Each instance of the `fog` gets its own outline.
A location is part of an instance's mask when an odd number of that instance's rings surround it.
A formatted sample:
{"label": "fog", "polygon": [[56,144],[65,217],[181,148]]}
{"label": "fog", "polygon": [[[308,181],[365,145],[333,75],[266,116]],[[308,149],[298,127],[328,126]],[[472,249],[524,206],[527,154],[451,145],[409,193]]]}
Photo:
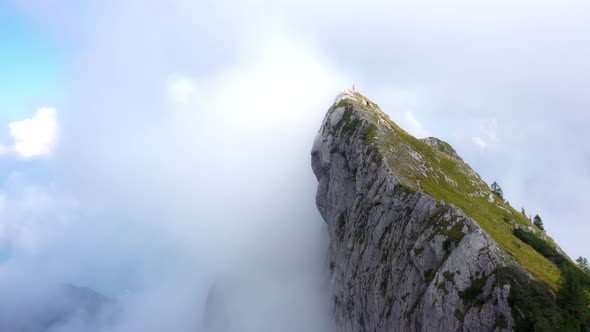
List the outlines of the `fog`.
{"label": "fog", "polygon": [[213,331],[330,331],[331,317],[325,269],[326,233],[314,203],[316,182],[310,168],[310,148],[325,112],[339,91],[354,84],[376,102],[398,123],[417,136],[437,136],[448,141],[489,181],[498,180],[514,205],[545,216],[545,225],[569,254],[590,256],[582,238],[570,229],[588,229],[587,192],[578,188],[588,182],[587,105],[588,47],[578,41],[588,30],[579,2],[570,7],[526,2],[517,5],[502,1],[475,6],[462,1],[397,3],[330,1],[320,4],[307,1],[148,1],[29,1],[14,2],[46,27],[46,33],[66,51],[66,100],[56,107],[60,138],[51,158],[32,161],[29,168],[10,170],[0,197],[5,262],[0,267],[0,279],[11,291],[0,300],[2,307],[23,300],[15,308],[21,316],[55,300],[50,291],[62,283],[88,287],[117,301],[117,319],[90,323],[74,318],[55,325],[51,331],[201,331],[204,316],[219,317],[222,325],[211,324]]}
{"label": "fog", "polygon": [[[248,25],[224,63],[211,66],[216,51],[209,32],[201,32],[201,23],[185,10],[198,14],[200,5],[182,4],[145,6],[141,1],[120,6],[114,2],[101,4],[87,22],[77,21],[74,26],[51,25],[67,45],[77,48],[68,66],[68,101],[59,107],[59,145],[51,160],[52,181],[38,190],[55,208],[71,199],[71,209],[58,211],[68,220],[60,223],[53,211],[40,211],[43,222],[30,223],[38,247],[12,256],[3,268],[29,275],[43,274],[44,284],[71,283],[90,287],[116,300],[123,310],[116,322],[101,328],[107,331],[200,331],[207,298],[213,296],[220,306],[206,311],[213,316],[217,310],[229,331],[329,331],[330,319],[325,274],[325,251],[327,244],[324,223],[314,207],[315,181],[309,165],[311,145],[324,114],[345,80],[279,21],[267,20]],[[97,328],[72,320],[53,328],[59,331],[76,331]],[[232,33],[219,30],[214,42],[226,44]],[[71,45],[67,32],[80,29],[81,42]],[[52,238],[36,238],[47,235],[44,227],[52,228]],[[18,288],[28,289],[28,282]],[[51,21],[54,17],[39,17]]]}

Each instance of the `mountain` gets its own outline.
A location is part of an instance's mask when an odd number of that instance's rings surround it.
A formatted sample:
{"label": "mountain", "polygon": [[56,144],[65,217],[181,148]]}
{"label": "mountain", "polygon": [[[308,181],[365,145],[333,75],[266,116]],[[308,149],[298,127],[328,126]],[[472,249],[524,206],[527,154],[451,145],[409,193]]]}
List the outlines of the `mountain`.
{"label": "mountain", "polygon": [[550,237],[532,225],[528,219],[493,192],[474,170],[463,161],[449,144],[436,138],[417,139],[395,124],[376,104],[357,92],[348,90],[340,94],[328,111],[313,146],[312,167],[318,181],[316,204],[327,225],[330,238],[328,254],[334,318],[338,331],[588,331],[590,327],[589,301],[590,277],[577,267]]}
{"label": "mountain", "polygon": [[15,332],[75,331],[98,331],[114,322],[118,314],[119,309],[114,301],[98,293],[91,289],[69,285],[63,285],[50,290],[43,294],[25,294],[11,307],[5,307],[0,310],[0,331]]}

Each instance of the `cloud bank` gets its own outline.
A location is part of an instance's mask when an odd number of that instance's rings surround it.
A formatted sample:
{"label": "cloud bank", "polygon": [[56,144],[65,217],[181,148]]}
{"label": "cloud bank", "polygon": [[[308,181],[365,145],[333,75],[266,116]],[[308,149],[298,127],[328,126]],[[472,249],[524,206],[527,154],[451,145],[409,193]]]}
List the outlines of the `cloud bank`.
{"label": "cloud bank", "polygon": [[[59,142],[51,160],[52,178],[39,191],[56,190],[49,204],[68,216],[64,226],[50,211],[42,211],[32,222],[15,211],[9,237],[23,244],[7,243],[12,251],[4,266],[7,276],[45,273],[45,283],[70,283],[87,286],[117,299],[125,310],[117,324],[102,328],[106,331],[199,331],[210,287],[214,285],[222,308],[230,313],[229,331],[330,331],[329,303],[326,291],[324,223],[314,207],[315,181],[309,170],[309,150],[326,109],[346,80],[325,61],[321,53],[310,47],[280,21],[260,22],[240,33],[243,38],[234,46],[240,57],[227,62],[216,71],[207,71],[200,62],[204,39],[200,41],[192,16],[185,16],[187,8],[196,13],[190,4],[171,9],[170,17],[160,16],[161,10],[137,3],[125,8],[103,6],[89,24],[84,47],[72,62],[70,96],[67,107],[60,107]],[[60,209],[61,196],[76,197],[70,210]],[[66,322],[58,331],[79,331],[81,327],[75,322]],[[164,33],[180,40],[143,38]],[[31,121],[25,121],[19,132],[32,131]],[[52,228],[51,237],[40,239],[46,228]],[[134,16],[133,23],[141,25],[130,30],[129,14]],[[26,242],[27,233],[36,241]]]}

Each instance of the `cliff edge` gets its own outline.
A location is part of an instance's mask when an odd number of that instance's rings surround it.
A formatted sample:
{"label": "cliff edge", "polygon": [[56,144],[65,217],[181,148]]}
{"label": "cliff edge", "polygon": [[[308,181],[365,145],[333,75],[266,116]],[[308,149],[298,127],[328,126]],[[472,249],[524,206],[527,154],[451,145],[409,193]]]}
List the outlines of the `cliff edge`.
{"label": "cliff edge", "polygon": [[457,154],[449,144],[436,138],[416,139],[399,127],[374,103],[357,92],[348,90],[340,94],[328,111],[314,143],[312,154],[312,168],[318,180],[316,203],[321,214],[327,223],[330,240],[328,256],[331,285],[333,294],[333,314],[338,331],[469,331],[556,330],[565,317],[558,307],[556,300],[563,274],[558,264],[528,242],[522,234],[541,240],[565,260],[569,259],[549,237],[532,227],[529,220],[492,192],[488,186]]}

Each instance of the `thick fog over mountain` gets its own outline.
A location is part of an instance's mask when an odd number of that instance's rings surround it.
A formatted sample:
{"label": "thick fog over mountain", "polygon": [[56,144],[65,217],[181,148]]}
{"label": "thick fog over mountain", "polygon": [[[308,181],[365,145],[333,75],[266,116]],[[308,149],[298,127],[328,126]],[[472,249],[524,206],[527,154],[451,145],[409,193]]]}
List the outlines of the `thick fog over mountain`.
{"label": "thick fog over mountain", "polygon": [[[438,136],[450,142],[487,181],[499,180],[513,204],[543,215],[547,229],[571,256],[590,256],[582,235],[588,230],[588,169],[590,146],[585,139],[590,99],[583,91],[588,84],[588,46],[582,42],[590,28],[579,2],[570,7],[527,1],[517,5],[504,1],[475,5],[456,0],[444,5],[425,1],[391,4],[349,2],[173,1],[20,1],[14,3],[40,23],[65,52],[64,100],[49,111],[32,113],[23,131],[38,133],[30,145],[19,145],[19,130],[7,131],[4,145],[25,158],[48,152],[46,158],[33,159],[26,167],[1,166],[6,175],[0,188],[1,229],[0,307],[11,307],[18,319],[70,298],[61,291],[64,284],[86,287],[106,296],[99,317],[88,320],[80,311],[51,324],[51,331],[201,331],[205,313],[229,320],[222,328],[228,331],[330,331],[330,306],[326,291],[326,227],[315,206],[315,179],[310,168],[310,149],[323,116],[339,91],[355,83],[403,127],[418,136]],[[208,312],[206,303],[215,303],[220,312]]]}

